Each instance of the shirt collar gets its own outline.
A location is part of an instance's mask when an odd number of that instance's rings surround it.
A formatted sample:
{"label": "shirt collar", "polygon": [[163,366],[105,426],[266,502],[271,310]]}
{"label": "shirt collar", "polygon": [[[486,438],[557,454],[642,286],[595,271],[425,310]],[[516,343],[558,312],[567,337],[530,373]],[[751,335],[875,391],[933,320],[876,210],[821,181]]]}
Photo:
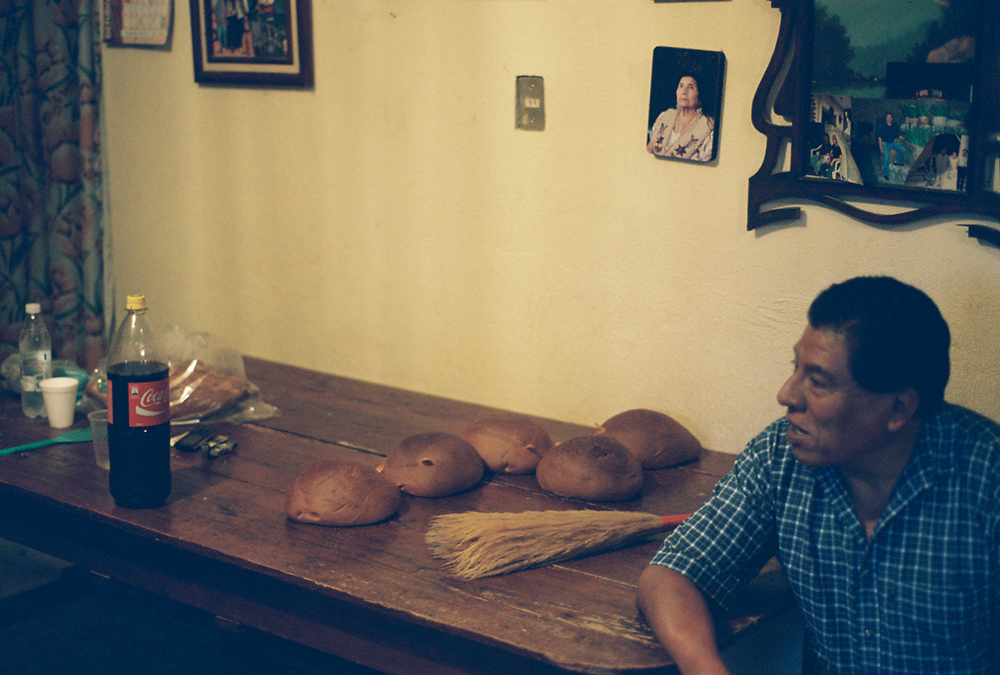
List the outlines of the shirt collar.
{"label": "shirt collar", "polygon": [[[950,417],[954,415],[952,406],[946,404],[941,411],[923,422],[911,457],[895,486],[893,494],[873,533],[873,537],[899,512],[922,492],[931,487],[943,476],[953,471],[955,464],[955,444],[947,442],[946,436]],[[837,503],[848,524],[860,528],[845,485],[834,467],[826,467],[815,470],[816,477],[832,499]]]}
{"label": "shirt collar", "polygon": [[946,437],[947,430],[952,427],[948,420],[954,415],[951,406],[946,404],[944,408],[923,422],[913,453],[896,486],[892,496],[879,523],[880,527],[924,491],[930,488],[943,477],[954,471],[956,460],[954,443],[950,443]]}

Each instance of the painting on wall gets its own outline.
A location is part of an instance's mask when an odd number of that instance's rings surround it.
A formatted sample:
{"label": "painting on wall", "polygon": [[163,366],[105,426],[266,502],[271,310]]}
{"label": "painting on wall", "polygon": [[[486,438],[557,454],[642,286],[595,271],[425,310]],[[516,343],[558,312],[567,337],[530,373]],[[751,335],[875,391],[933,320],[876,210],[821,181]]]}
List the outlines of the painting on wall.
{"label": "painting on wall", "polygon": [[195,81],[201,83],[236,84],[309,87],[313,83],[311,7],[308,0],[190,0],[191,8]]}
{"label": "painting on wall", "polygon": [[663,47],[656,47],[653,54],[652,75],[646,143],[647,151],[657,157],[707,163],[717,157],[725,60],[723,52]]}

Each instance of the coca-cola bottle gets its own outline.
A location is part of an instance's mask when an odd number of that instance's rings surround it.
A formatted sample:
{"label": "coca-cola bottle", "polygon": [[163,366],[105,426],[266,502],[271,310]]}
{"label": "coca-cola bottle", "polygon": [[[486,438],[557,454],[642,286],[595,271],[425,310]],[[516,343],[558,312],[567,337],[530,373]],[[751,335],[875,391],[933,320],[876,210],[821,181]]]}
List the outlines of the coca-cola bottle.
{"label": "coca-cola bottle", "polygon": [[163,504],[171,490],[168,362],[162,344],[149,323],[145,295],[131,295],[127,297],[126,316],[114,335],[108,357],[108,434],[110,467],[109,488],[117,505],[130,508],[153,508]]}

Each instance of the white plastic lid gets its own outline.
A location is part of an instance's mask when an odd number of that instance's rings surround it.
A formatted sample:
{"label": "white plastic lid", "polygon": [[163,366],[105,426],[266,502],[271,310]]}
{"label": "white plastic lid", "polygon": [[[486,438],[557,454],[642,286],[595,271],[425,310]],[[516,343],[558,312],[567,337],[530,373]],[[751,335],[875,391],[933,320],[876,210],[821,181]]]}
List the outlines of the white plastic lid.
{"label": "white plastic lid", "polygon": [[33,314],[37,314],[41,313],[41,307],[39,303],[27,303],[25,307],[25,312],[30,315]]}
{"label": "white plastic lid", "polygon": [[144,310],[147,308],[145,295],[128,295],[127,297],[126,310]]}

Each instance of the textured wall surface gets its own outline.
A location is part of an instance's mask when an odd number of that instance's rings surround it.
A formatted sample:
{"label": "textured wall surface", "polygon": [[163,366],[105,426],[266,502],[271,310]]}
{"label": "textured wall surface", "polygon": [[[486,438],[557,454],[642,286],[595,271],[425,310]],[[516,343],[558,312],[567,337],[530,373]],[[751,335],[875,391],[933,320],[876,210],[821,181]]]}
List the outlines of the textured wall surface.
{"label": "textured wall surface", "polygon": [[[923,287],[937,299],[954,331],[953,400],[999,417],[1000,255],[947,220],[893,231],[868,227],[820,207],[806,207],[803,220],[746,232],[746,180],[760,166],[765,140],[750,124],[750,103],[778,35],[779,12],[766,0],[658,4],[648,0],[313,0],[316,83],[311,91],[199,86],[193,80],[188,2],[177,2],[172,46],[166,50],[104,48],[109,207],[118,306],[129,292],[145,292],[159,320],[219,335],[247,354],[398,386],[591,425],[632,406],[659,409],[684,422],[707,447],[733,453],[781,411],[775,400],[812,297],[829,284],[857,274],[888,273]],[[706,166],[654,158],[644,150],[652,55],[659,45],[724,51],[727,64],[718,160]],[[539,132],[514,129],[514,94],[517,75],[541,75],[545,81],[546,130]]]}

